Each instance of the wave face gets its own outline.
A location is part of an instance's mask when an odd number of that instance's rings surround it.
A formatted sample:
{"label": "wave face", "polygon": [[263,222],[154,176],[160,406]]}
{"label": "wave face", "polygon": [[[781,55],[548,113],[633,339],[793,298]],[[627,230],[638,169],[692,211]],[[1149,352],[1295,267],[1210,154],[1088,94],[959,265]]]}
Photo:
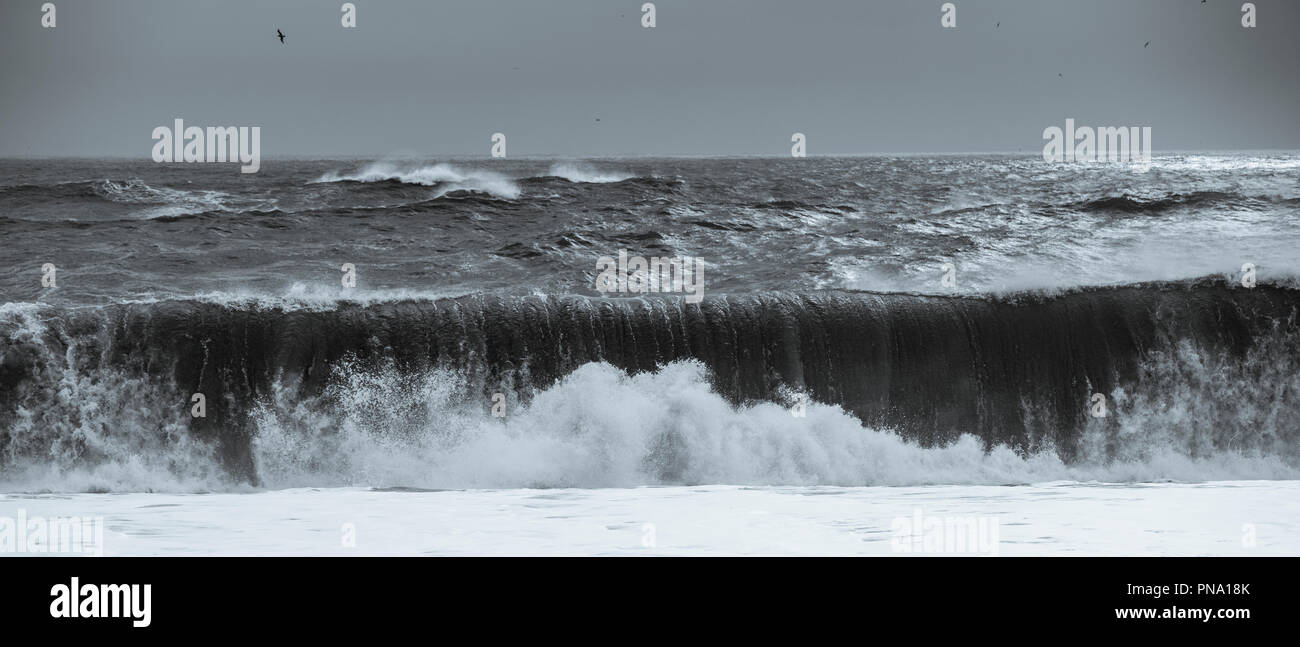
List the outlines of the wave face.
{"label": "wave face", "polygon": [[[657,483],[819,483],[849,485],[942,482],[1014,482],[1060,478],[1293,478],[1300,473],[1300,351],[1296,317],[1300,291],[1270,284],[1248,289],[1205,280],[980,298],[846,292],[709,297],[697,305],[674,298],[622,299],[486,296],[357,304],[344,302],[325,310],[179,301],[74,309],[5,305],[0,376],[0,450],[6,478],[31,489],[45,483],[101,488],[227,487],[239,483],[278,486],[359,483],[436,487],[591,486]],[[206,417],[190,417],[194,392],[206,397]],[[1107,415],[1091,416],[1094,393],[1106,395]],[[794,416],[800,392],[812,398],[803,417]]]}

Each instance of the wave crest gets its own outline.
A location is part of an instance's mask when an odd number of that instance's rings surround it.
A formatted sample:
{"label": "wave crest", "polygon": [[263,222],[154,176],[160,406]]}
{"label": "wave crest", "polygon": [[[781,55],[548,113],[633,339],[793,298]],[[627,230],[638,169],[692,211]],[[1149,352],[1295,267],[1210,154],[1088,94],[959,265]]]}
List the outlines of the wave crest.
{"label": "wave crest", "polygon": [[322,183],[349,182],[369,183],[393,182],[434,187],[439,190],[434,197],[440,197],[454,191],[470,191],[484,193],[500,198],[517,199],[521,192],[512,179],[498,173],[476,169],[462,169],[449,164],[414,165],[391,162],[373,162],[354,172],[329,172],[319,177],[315,182]]}
{"label": "wave crest", "polygon": [[589,164],[573,162],[563,162],[553,164],[548,171],[548,176],[561,178],[573,183],[613,183],[631,179],[636,176],[626,173],[598,169]]}

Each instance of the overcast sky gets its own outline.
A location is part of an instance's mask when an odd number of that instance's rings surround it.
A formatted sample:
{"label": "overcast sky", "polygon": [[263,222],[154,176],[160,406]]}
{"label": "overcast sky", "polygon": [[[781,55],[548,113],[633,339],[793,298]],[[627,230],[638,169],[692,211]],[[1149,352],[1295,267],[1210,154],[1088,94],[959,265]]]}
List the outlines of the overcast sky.
{"label": "overcast sky", "polygon": [[260,126],[263,156],[420,154],[429,156],[488,155],[494,131],[507,134],[509,156],[716,155],[789,155],[791,132],[807,134],[809,155],[904,152],[1042,151],[1042,130],[1073,116],[1081,125],[1153,127],[1154,150],[1300,148],[1300,1],[1258,0],[1256,29],[1241,28],[1240,0],[957,0],[957,29],[943,29],[938,0],[657,0],[657,27],[641,28],[641,0],[356,0],[358,26],[343,29],[339,2],[316,0],[57,0],[57,27],[41,28],[41,0],[5,0],[0,13],[0,156],[120,156],[149,158],[153,128],[183,117],[189,125]]}

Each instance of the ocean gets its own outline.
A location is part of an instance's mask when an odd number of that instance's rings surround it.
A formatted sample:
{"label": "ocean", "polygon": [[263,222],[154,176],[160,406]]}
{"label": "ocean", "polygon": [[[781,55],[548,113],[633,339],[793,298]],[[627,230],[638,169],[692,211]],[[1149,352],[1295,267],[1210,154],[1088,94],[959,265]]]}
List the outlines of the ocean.
{"label": "ocean", "polygon": [[[105,554],[1300,554],[1296,489],[1300,483],[1300,153],[1190,153],[1155,155],[1149,164],[1048,164],[1039,156],[987,155],[761,158],[263,160],[259,173],[242,174],[232,165],[65,159],[0,161],[0,515],[103,517]],[[629,280],[615,293],[601,287],[602,258],[680,260],[700,289],[692,293],[660,273]],[[918,529],[953,518],[990,522],[994,546],[918,550]]]}

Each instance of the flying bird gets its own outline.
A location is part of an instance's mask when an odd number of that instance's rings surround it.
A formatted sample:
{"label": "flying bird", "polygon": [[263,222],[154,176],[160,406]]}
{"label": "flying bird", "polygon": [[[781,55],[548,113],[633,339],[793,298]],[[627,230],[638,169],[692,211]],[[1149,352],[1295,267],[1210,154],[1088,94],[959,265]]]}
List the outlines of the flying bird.
{"label": "flying bird", "polygon": [[1144,48],[1147,48],[1149,46],[1150,42],[1151,41],[1147,41],[1144,45]]}
{"label": "flying bird", "polygon": [[285,36],[278,28],[277,31],[277,35],[279,39],[282,44],[284,43]]}
{"label": "flying bird", "polygon": [[1000,22],[998,22],[995,24],[995,28],[1001,27],[1000,26]]}

